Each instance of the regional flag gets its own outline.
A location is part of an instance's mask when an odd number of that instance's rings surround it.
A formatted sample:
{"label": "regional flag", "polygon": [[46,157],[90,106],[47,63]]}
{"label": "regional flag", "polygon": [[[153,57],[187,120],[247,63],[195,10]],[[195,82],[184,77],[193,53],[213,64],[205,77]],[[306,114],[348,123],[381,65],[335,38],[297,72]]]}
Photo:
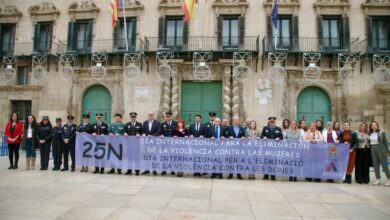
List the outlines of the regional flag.
{"label": "regional flag", "polygon": [[[112,22],[112,26],[116,27],[115,26],[118,19],[118,14],[119,4],[119,0],[110,0],[109,8],[111,12]],[[124,0],[120,0],[122,1]]]}
{"label": "regional flag", "polygon": [[194,7],[197,2],[197,0],[183,0],[182,7],[183,11],[185,15],[183,20],[187,22],[194,18]]}

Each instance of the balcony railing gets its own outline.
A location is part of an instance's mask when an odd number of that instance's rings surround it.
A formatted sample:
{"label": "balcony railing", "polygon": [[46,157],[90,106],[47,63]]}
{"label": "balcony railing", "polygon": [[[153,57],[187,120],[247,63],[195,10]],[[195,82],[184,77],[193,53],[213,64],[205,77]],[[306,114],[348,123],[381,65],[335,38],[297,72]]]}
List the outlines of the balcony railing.
{"label": "balcony railing", "polygon": [[64,48],[64,45],[60,43],[54,42],[42,42],[38,44],[34,44],[34,42],[23,42],[21,43],[11,43],[1,44],[0,47],[0,55],[1,57],[8,56],[19,56],[40,55],[56,55],[63,52]]}
{"label": "balcony railing", "polygon": [[321,39],[309,37],[289,38],[275,38],[265,37],[262,42],[263,48],[263,52],[286,52],[290,53],[309,52],[332,53],[348,52],[352,52],[356,53],[360,52],[360,47],[359,43],[358,38],[353,38],[349,39],[343,38],[323,38]]}
{"label": "balcony railing", "polygon": [[361,54],[375,54],[386,53],[390,53],[390,41],[389,39],[385,39],[373,40],[373,42],[371,43],[369,43],[368,39],[365,39],[360,42]]}
{"label": "balcony railing", "polygon": [[223,52],[228,51],[258,51],[260,47],[259,36],[234,37],[224,38],[220,39],[217,37],[209,37],[201,36],[199,37],[194,37],[182,38],[174,37],[170,38],[148,37],[145,38],[145,44],[144,48],[145,52],[154,52],[163,49],[167,49],[173,51],[185,52],[190,51],[219,51]]}
{"label": "balcony railing", "polygon": [[68,53],[89,54],[94,53],[116,53],[137,52],[142,52],[144,43],[141,39],[137,39],[137,40],[132,42],[128,40],[128,49],[126,49],[126,43],[125,39],[101,39],[103,40],[83,41],[77,41],[73,42],[73,46],[65,45],[65,51]]}

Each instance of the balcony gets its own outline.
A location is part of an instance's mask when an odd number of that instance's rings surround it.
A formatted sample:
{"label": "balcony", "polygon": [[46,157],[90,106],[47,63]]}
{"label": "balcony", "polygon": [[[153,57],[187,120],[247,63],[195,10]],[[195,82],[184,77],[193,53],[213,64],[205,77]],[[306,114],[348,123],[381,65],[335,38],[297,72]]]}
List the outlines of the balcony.
{"label": "balcony", "polygon": [[0,57],[11,56],[21,56],[42,55],[56,55],[60,53],[64,50],[64,45],[60,43],[55,42],[51,42],[36,44],[33,43],[35,42],[26,42],[22,43],[12,43],[2,44],[0,50]]}
{"label": "balcony", "polygon": [[64,52],[69,53],[75,53],[81,55],[87,55],[93,53],[117,53],[122,54],[120,53],[142,52],[143,50],[144,42],[140,39],[132,42],[128,42],[128,49],[126,49],[126,43],[125,39],[103,39],[101,40],[85,41],[87,40],[73,42],[73,45],[64,45]]}
{"label": "balcony", "polygon": [[158,37],[145,37],[145,44],[144,48],[145,52],[155,52],[161,50],[167,50],[177,52],[192,52],[199,51],[222,52],[249,51],[259,51],[259,36],[249,36],[241,38],[237,37],[224,38],[220,39],[217,37],[208,37],[200,36],[202,37],[174,38],[164,38],[162,39]]}
{"label": "balcony", "polygon": [[[312,52],[329,54],[346,52],[353,53],[360,53],[360,47],[358,38],[344,39],[346,38],[325,38],[321,39],[309,37],[289,38],[276,38],[264,37],[262,42],[263,46],[263,53],[274,52],[299,53],[308,53]],[[276,48],[275,45],[275,40],[276,42]]]}
{"label": "balcony", "polygon": [[368,39],[365,39],[360,42],[361,52],[362,56],[363,55],[382,54],[385,53],[389,54],[390,52],[390,40],[388,39],[383,39],[373,40],[372,44],[371,42],[370,44]]}

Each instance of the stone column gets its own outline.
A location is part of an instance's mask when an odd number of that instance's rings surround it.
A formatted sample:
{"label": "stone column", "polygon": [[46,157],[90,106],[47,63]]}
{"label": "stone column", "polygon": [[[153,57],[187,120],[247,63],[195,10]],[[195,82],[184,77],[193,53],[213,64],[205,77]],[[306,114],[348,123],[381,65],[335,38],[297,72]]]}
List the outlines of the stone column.
{"label": "stone column", "polygon": [[231,92],[232,94],[231,87],[231,74],[229,73],[230,74],[225,74],[223,78],[223,111],[222,115],[224,119],[228,119],[230,122],[231,118],[231,110],[232,112],[231,103]]}
{"label": "stone column", "polygon": [[172,78],[172,82],[171,95],[172,93],[171,100],[171,109],[173,116],[174,119],[178,119],[179,113],[179,84],[178,86],[179,78],[179,74],[175,74]]}
{"label": "stone column", "polygon": [[235,116],[239,116],[240,110],[240,84],[237,80],[233,80],[233,84],[232,95],[233,93],[232,100],[232,115]]}

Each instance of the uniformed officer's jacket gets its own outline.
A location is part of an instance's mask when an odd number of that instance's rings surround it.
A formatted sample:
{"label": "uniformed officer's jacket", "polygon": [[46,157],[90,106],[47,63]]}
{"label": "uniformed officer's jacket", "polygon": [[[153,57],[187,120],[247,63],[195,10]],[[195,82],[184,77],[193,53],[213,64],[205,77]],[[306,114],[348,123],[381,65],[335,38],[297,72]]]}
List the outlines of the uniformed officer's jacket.
{"label": "uniformed officer's jacket", "polygon": [[81,133],[85,133],[92,134],[93,132],[93,125],[89,123],[86,124],[82,123],[79,126],[79,130],[77,131]]}
{"label": "uniformed officer's jacket", "polygon": [[282,129],[276,126],[273,127],[269,126],[264,126],[261,134],[261,138],[267,137],[269,139],[274,139],[279,138],[281,140],[283,139],[283,135],[281,130]]}
{"label": "uniformed officer's jacket", "polygon": [[45,142],[50,142],[52,139],[52,126],[49,124],[45,124],[47,125],[41,124],[43,125],[39,125],[38,129],[37,134],[39,140],[45,140]]}
{"label": "uniformed officer's jacket", "polygon": [[62,141],[62,130],[64,130],[60,127],[54,127],[52,130],[52,134],[53,140],[54,142],[58,142]]}
{"label": "uniformed officer's jacket", "polygon": [[96,133],[98,135],[108,135],[108,125],[106,123],[102,122],[101,121],[100,126],[98,122],[96,122],[93,126],[93,133]]}
{"label": "uniformed officer's jacket", "polygon": [[125,124],[120,122],[121,123],[114,122],[109,125],[109,133],[111,133],[117,135],[117,134],[119,135],[123,135],[125,131]]}
{"label": "uniformed officer's jacket", "polygon": [[163,135],[165,137],[172,137],[174,136],[174,132],[176,129],[177,123],[174,121],[169,122],[171,123],[164,121],[166,122],[161,123],[160,135]]}
{"label": "uniformed officer's jacket", "polygon": [[143,131],[142,125],[141,123],[136,121],[137,122],[128,122],[125,126],[125,133],[126,133],[130,136],[142,135]]}
{"label": "uniformed officer's jacket", "polygon": [[75,141],[76,137],[76,133],[78,129],[78,126],[75,124],[65,124],[62,129],[62,139],[69,139],[70,142]]}

